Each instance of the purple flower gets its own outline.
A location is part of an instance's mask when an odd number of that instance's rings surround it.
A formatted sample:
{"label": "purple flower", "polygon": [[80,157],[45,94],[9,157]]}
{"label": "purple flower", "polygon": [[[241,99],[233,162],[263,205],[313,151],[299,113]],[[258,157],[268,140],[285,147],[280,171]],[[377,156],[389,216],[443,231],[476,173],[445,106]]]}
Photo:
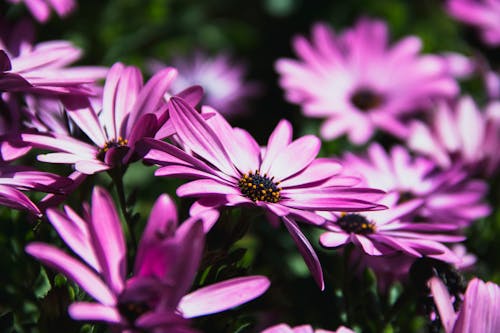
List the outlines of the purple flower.
{"label": "purple flower", "polygon": [[260,333],[356,333],[350,329],[343,326],[339,327],[336,331],[331,331],[320,329],[315,330],[309,325],[302,325],[294,327],[293,328],[286,324],[280,324],[267,328]]}
{"label": "purple flower", "polygon": [[340,214],[330,213],[329,221],[322,226],[328,231],[320,235],[320,244],[325,247],[334,248],[352,243],[361,249],[366,254],[372,256],[386,256],[401,252],[414,257],[426,256],[431,257],[438,256],[441,260],[452,262],[458,260],[452,252],[442,242],[455,242],[464,240],[463,236],[452,235],[449,233],[455,231],[457,227],[449,224],[425,223],[417,223],[407,216],[423,203],[423,199],[414,199],[403,203],[397,204],[399,197],[397,193],[393,192],[378,202],[390,208],[386,210],[358,213],[344,213]]}
{"label": "purple flower", "polygon": [[492,102],[486,108],[485,112],[480,111],[470,96],[464,96],[453,106],[443,100],[439,102],[430,122],[430,126],[417,120],[412,124],[410,134],[407,141],[410,148],[419,153],[430,157],[443,168],[450,168],[453,164],[462,163],[474,174],[480,171],[490,175],[497,171],[500,161],[498,154],[498,146],[500,142],[500,123],[495,114],[499,114],[500,106],[499,102]]}
{"label": "purple flower", "polygon": [[276,68],[280,75],[280,84],[283,88],[288,101],[301,105],[305,116],[327,118],[319,130],[323,139],[334,139],[346,133],[351,142],[364,145],[372,136],[377,128],[403,139],[408,133],[403,119],[413,115],[416,109],[428,106],[430,97],[446,97],[455,96],[458,92],[458,85],[452,77],[452,71],[448,58],[434,55],[420,55],[421,41],[417,36],[408,36],[389,48],[387,25],[382,21],[363,18],[359,20],[353,28],[337,35],[325,24],[319,23],[313,26],[311,42],[301,36],[295,38],[292,44],[300,60],[286,59],[279,59],[276,64]]}
{"label": "purple flower", "polygon": [[[222,116],[212,109],[213,116],[205,121],[201,115],[180,98],[172,97],[169,102],[171,120],[178,136],[191,155],[172,145],[157,140],[145,139],[145,144],[149,151],[144,160],[161,165],[156,172],[157,176],[179,176],[195,179],[177,188],[177,194],[182,197],[194,197],[199,198],[191,208],[192,215],[209,208],[215,208],[225,206],[255,206],[263,208],[271,220],[275,221],[281,217],[314,274],[318,283],[322,286],[321,269],[311,246],[296,224],[292,219],[300,219],[316,225],[323,223],[324,219],[314,212],[318,210],[355,211],[384,208],[371,201],[380,197],[382,191],[371,189],[349,187],[358,180],[340,175],[341,165],[332,159],[316,158],[320,148],[320,141],[316,136],[308,135],[292,141],[292,128],[288,121],[282,120],[270,136],[267,147],[261,148],[249,133],[239,128],[232,128]],[[215,221],[206,223],[205,230],[209,229]]]}
{"label": "purple flower", "polygon": [[8,165],[0,164],[0,205],[16,209],[26,210],[37,216],[41,216],[41,211],[22,191],[36,191],[63,194],[72,183],[72,180],[46,172],[42,172],[30,167],[14,165]]}
{"label": "purple flower", "polygon": [[77,7],[77,3],[73,0],[6,0],[9,2],[16,4],[24,2],[27,7],[38,22],[42,23],[46,23],[50,16],[51,8],[55,10],[57,14],[61,17],[65,17],[71,13]]}
{"label": "purple flower", "polygon": [[33,45],[33,26],[26,21],[21,21],[14,25],[10,25],[0,17],[0,91],[21,92],[56,95],[73,96],[88,96],[94,93],[92,86],[96,80],[103,78],[106,74],[108,68],[93,66],[67,67],[72,63],[78,60],[82,54],[81,50],[68,41],[48,41]]}
{"label": "purple flower", "polygon": [[491,46],[496,46],[500,45],[500,2],[493,0],[448,0],[446,4],[446,9],[450,15],[462,22],[473,26],[480,30],[482,40],[487,44]]}
{"label": "purple flower", "polygon": [[165,100],[163,96],[177,73],[174,68],[167,68],[157,73],[143,86],[142,75],[137,67],[126,67],[120,63],[116,63],[110,70],[107,76],[102,99],[102,110],[95,110],[92,105],[85,108],[67,111],[67,114],[76,125],[91,140],[91,144],[66,134],[57,133],[43,134],[22,134],[23,140],[34,146],[57,151],[56,152],[37,156],[43,162],[74,164],[76,170],[86,174],[91,174],[112,168],[121,164],[128,164],[135,156],[135,145],[137,141],[145,137],[154,137],[159,131],[168,132],[166,120],[168,116]]}
{"label": "purple flower", "polygon": [[447,223],[458,225],[469,225],[473,220],[488,216],[491,210],[490,206],[483,201],[488,191],[488,185],[484,181],[470,178],[469,174],[458,165],[448,170],[441,170],[437,168],[435,162],[422,156],[411,156],[407,149],[401,146],[394,146],[388,154],[379,144],[374,143],[368,147],[366,156],[361,156],[350,153],[346,154],[343,160],[345,167],[355,174],[364,178],[366,186],[375,187],[389,192],[394,191],[399,193],[401,199],[416,198],[423,199],[423,204],[413,213],[430,222]]}
{"label": "purple flower", "polygon": [[[232,116],[240,114],[246,111],[245,106],[245,100],[257,94],[258,90],[258,86],[254,83],[245,81],[246,69],[244,65],[235,63],[227,54],[220,54],[214,57],[210,57],[200,52],[191,57],[177,57],[172,60],[172,66],[178,69],[179,74],[174,82],[172,83],[171,92],[177,93],[193,85],[200,85],[204,90],[205,94],[202,103],[211,106],[226,116]],[[162,69],[165,65],[156,61],[152,61],[150,67],[155,71]]]}
{"label": "purple flower", "polygon": [[188,319],[222,311],[247,302],[261,295],[269,286],[269,280],[262,276],[253,276],[230,279],[187,293],[193,282],[201,257],[204,246],[204,237],[202,225],[198,217],[188,219],[178,227],[176,208],[171,199],[165,195],[160,196],[155,203],[149,218],[138,248],[132,276],[126,280],[127,273],[125,241],[118,215],[109,194],[100,188],[95,188],[92,197],[92,205],[83,218],[78,215],[70,208],[65,206],[65,212],[49,209],[47,213],[49,220],[69,247],[80,257],[80,261],[51,245],[36,242],[28,245],[26,251],[37,259],[61,272],[78,284],[82,288],[98,302],[77,301],[70,305],[69,310],[71,318],[79,320],[104,321],[116,328],[121,332],[135,332],[147,330],[157,332],[194,332],[188,328]]}
{"label": "purple flower", "polygon": [[461,308],[456,313],[446,286],[438,277],[432,277],[428,283],[441,319],[445,333],[495,333],[500,332],[500,287],[492,282],[485,283],[477,278],[472,279],[468,284]]}

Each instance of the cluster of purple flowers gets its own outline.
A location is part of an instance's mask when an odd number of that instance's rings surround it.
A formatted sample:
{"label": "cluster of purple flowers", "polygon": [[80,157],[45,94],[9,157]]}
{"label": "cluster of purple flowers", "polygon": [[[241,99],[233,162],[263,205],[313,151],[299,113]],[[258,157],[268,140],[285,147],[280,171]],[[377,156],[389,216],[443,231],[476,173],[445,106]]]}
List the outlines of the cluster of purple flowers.
{"label": "cluster of purple flowers", "polygon": [[[232,67],[225,54],[211,62],[198,54],[193,63],[182,62],[172,67],[156,64],[152,77],[145,82],[139,68],[117,62],[110,68],[70,65],[81,57],[81,50],[68,41],[33,42],[32,27],[27,20],[13,24],[0,18],[0,205],[25,211],[50,223],[73,254],[50,244],[36,241],[28,245],[25,252],[77,283],[94,301],[74,301],[67,310],[73,319],[106,322],[118,332],[196,332],[188,319],[223,311],[257,298],[270,287],[270,278],[259,275],[232,278],[190,292],[204,251],[205,236],[219,220],[222,212],[234,208],[262,213],[273,226],[284,224],[321,291],[326,287],[318,254],[300,227],[307,225],[321,232],[317,240],[325,249],[347,248],[344,254],[357,272],[369,267],[378,275],[379,287],[383,290],[396,280],[407,280],[411,265],[419,258],[432,258],[460,268],[471,265],[471,259],[458,244],[466,238],[464,231],[477,220],[488,216],[492,209],[487,202],[488,178],[499,173],[500,105],[494,95],[482,108],[469,96],[461,96],[457,80],[475,71],[474,61],[458,54],[421,54],[422,40],[412,35],[390,45],[388,28],[384,21],[362,18],[351,28],[336,34],[325,22],[314,25],[310,39],[298,35],[292,42],[298,59],[279,59],[275,65],[287,100],[300,106],[304,116],[324,119],[318,135],[306,135],[294,139],[291,123],[283,118],[276,126],[264,147],[245,129],[234,127],[225,119],[243,99],[256,93],[256,85],[243,82],[243,67]],[[101,187],[93,187],[91,205],[83,204],[79,214],[71,206],[57,207],[91,175],[107,171],[118,189],[129,164],[139,161],[156,166],[155,177],[190,179],[175,190],[178,197],[195,198],[186,221],[179,223],[173,199],[164,194],[156,200],[137,247],[127,252],[128,221],[126,208],[120,203],[126,222],[123,226],[111,195]],[[470,282],[458,312],[451,305],[452,297],[436,275],[427,282],[446,332],[500,332],[500,287],[474,279]],[[449,13],[481,28],[485,43],[499,44],[500,26],[493,18],[500,16],[500,3],[493,0],[481,3],[449,0]],[[61,17],[76,7],[74,1],[24,1],[39,22],[47,21],[50,4]],[[337,156],[318,157],[323,140],[333,140],[345,135],[353,146],[365,145],[366,149]],[[63,164],[71,166],[71,174],[53,174],[22,163],[30,152],[42,165]],[[331,332],[306,325],[293,328],[280,323],[262,333]],[[48,193],[36,202],[25,191]],[[390,147],[375,140],[382,137],[399,143]],[[127,269],[128,257],[133,252],[133,269]],[[342,326],[336,332],[354,332]]]}

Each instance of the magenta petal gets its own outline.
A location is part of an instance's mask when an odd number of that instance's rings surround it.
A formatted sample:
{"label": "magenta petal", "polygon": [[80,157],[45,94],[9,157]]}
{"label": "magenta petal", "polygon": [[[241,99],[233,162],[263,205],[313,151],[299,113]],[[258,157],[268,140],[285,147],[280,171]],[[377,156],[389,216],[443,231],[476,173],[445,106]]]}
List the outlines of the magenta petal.
{"label": "magenta petal", "polygon": [[116,307],[112,306],[108,306],[96,303],[84,302],[75,302],[70,305],[68,309],[69,314],[72,318],[76,320],[95,321],[99,321],[106,322],[112,324],[117,324],[122,322],[123,320],[119,312]]}
{"label": "magenta petal", "polygon": [[322,270],[321,265],[317,256],[311,244],[300,230],[297,224],[292,220],[286,217],[283,217],[283,221],[292,238],[296,244],[300,252],[316,283],[317,283],[321,290],[324,290],[324,283]]}
{"label": "magenta petal", "polygon": [[269,280],[263,276],[250,276],[244,277],[236,278],[217,283],[197,290],[183,297],[180,302],[178,308],[185,318],[191,318],[206,315],[223,311],[250,301],[258,297],[266,291],[270,285]]}
{"label": "magenta petal", "polygon": [[303,186],[304,184],[308,184],[323,181],[335,175],[342,170],[342,166],[339,162],[332,159],[318,158],[311,163],[302,171],[294,176],[282,181],[280,185],[283,187]]}
{"label": "magenta petal", "polygon": [[308,135],[294,141],[288,146],[277,154],[272,163],[267,173],[273,176],[278,180],[283,180],[299,172],[308,166],[314,159],[318,153],[322,142],[316,136]]}
{"label": "magenta petal", "polygon": [[210,179],[198,179],[182,185],[178,187],[176,192],[178,196],[182,197],[189,196],[193,196],[208,195],[212,194],[219,195],[224,194],[241,195],[240,190],[234,186],[229,185]]}
{"label": "magenta petal", "polygon": [[8,186],[0,184],[0,205],[2,205],[18,209],[25,209],[38,216],[41,216],[41,213],[38,207],[24,194],[18,190]]}
{"label": "magenta petal", "polygon": [[77,109],[72,111],[66,112],[69,116],[88,137],[99,147],[103,147],[107,140],[104,132],[100,123],[97,115],[93,108],[87,107],[88,108]]}
{"label": "magenta petal", "polygon": [[364,236],[355,234],[351,234],[351,238],[353,242],[354,243],[358,246],[360,246],[363,250],[363,251],[369,255],[378,256],[383,254],[375,245],[371,240]]}
{"label": "magenta petal", "polygon": [[225,149],[218,136],[208,125],[200,114],[181,99],[173,97],[170,100],[169,108],[171,117],[178,135],[182,140],[191,150],[216,166],[220,170],[229,175],[238,175]]}
{"label": "magenta petal", "polygon": [[117,129],[115,125],[115,112],[118,87],[120,82],[121,76],[126,67],[121,63],[115,63],[110,69],[107,75],[103,92],[103,98],[101,115],[102,119],[102,123],[105,124],[107,132],[110,137],[117,138]]}
{"label": "magenta petal", "polygon": [[92,238],[95,251],[101,267],[103,276],[114,292],[118,294],[123,291],[126,271],[126,255],[125,242],[121,224],[112,199],[108,193],[103,188],[95,187],[92,194],[91,219],[89,227]]}
{"label": "magenta petal", "polygon": [[289,326],[285,324],[279,324],[272,327],[270,327],[260,332],[263,333],[295,333],[293,329]]}
{"label": "magenta petal", "polygon": [[30,243],[26,248],[26,252],[41,261],[45,264],[59,271],[75,282],[94,298],[105,305],[115,305],[116,301],[115,295],[110,290],[98,277],[95,273],[81,263],[57,248],[53,246],[41,243]]}
{"label": "magenta petal", "polygon": [[350,239],[349,235],[345,233],[329,232],[324,232],[320,237],[320,244],[325,247],[333,247],[333,248],[345,245]]}
{"label": "magenta petal", "polygon": [[290,144],[292,137],[292,127],[289,121],[282,119],[278,124],[274,130],[271,134],[268,141],[267,149],[264,156],[261,167],[262,172],[266,173],[272,165],[273,162],[278,153],[282,151]]}
{"label": "magenta petal", "polygon": [[199,103],[200,103],[203,97],[203,88],[200,86],[195,85],[187,88],[176,94],[179,97],[186,101],[190,106],[194,107]]}
{"label": "magenta petal", "polygon": [[456,315],[454,311],[453,306],[451,302],[451,297],[446,287],[442,281],[437,277],[433,277],[428,281],[428,285],[430,289],[432,294],[442,322],[444,328],[446,333],[451,333],[453,330],[453,326],[456,320]]}

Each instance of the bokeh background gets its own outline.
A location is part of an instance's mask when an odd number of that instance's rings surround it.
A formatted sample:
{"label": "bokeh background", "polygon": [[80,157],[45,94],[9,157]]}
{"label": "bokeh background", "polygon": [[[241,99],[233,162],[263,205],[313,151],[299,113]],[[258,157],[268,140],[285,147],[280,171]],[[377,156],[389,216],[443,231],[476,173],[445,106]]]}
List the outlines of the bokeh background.
{"label": "bokeh background", "polygon": [[[147,77],[147,64],[150,59],[157,59],[167,64],[174,58],[200,51],[213,55],[228,53],[237,62],[246,64],[247,79],[259,84],[259,94],[248,101],[248,112],[231,118],[231,124],[247,129],[262,145],[280,119],[285,118],[293,123],[295,137],[308,133],[317,134],[319,121],[303,118],[298,107],[285,101],[273,66],[279,57],[294,57],[291,47],[291,38],[297,34],[309,35],[313,22],[325,21],[338,31],[351,26],[361,16],[380,18],[387,21],[393,41],[407,35],[417,35],[423,40],[424,52],[456,51],[470,56],[481,54],[497,69],[500,62],[500,50],[485,47],[474,32],[446,15],[442,1],[368,0],[339,1],[325,0],[267,0],[245,1],[219,0],[83,0],[76,11],[66,19],[52,18],[46,25],[37,25],[38,41],[58,39],[70,40],[83,49],[85,54],[79,64],[109,66],[118,61],[141,67]],[[416,286],[395,284],[386,294],[377,293],[375,276],[370,271],[357,278],[348,273],[340,253],[317,248],[326,274],[326,292],[321,292],[314,283],[286,230],[272,228],[262,216],[249,220],[235,213],[217,227],[208,239],[208,251],[203,264],[206,270],[199,275],[198,284],[248,273],[269,275],[273,287],[262,297],[243,307],[204,319],[198,319],[196,325],[206,332],[256,332],[277,317],[292,325],[310,323],[315,326],[333,329],[347,321],[343,308],[342,287],[346,282],[352,285],[350,297],[356,316],[348,320],[358,332],[425,332],[425,319],[419,314]],[[85,325],[73,321],[66,315],[66,306],[76,297],[81,297],[82,292],[62,276],[42,267],[24,254],[24,247],[34,236],[64,246],[46,224],[31,220],[25,213],[0,208],[0,332],[106,332],[104,325]],[[491,182],[489,201],[495,209],[492,216],[472,225],[468,232],[467,248],[479,258],[474,275],[500,283],[500,215],[499,211],[500,191],[497,179]],[[127,171],[126,185],[129,193],[135,193],[135,211],[141,215],[137,228],[139,232],[154,200],[162,192],[174,194],[176,186],[182,182],[155,178],[152,168],[139,164]],[[463,91],[472,94],[481,106],[487,97],[480,77],[463,82]],[[352,147],[344,138],[323,145],[322,154],[328,157],[347,150],[360,151],[365,147]],[[71,196],[68,202],[76,206],[87,198],[92,181],[109,187],[110,180],[103,174],[86,181],[87,189]],[[9,19],[30,15],[23,6],[8,6],[2,2],[0,9]],[[186,216],[190,201],[178,201],[182,217]],[[313,231],[305,228],[311,240],[317,238]]]}

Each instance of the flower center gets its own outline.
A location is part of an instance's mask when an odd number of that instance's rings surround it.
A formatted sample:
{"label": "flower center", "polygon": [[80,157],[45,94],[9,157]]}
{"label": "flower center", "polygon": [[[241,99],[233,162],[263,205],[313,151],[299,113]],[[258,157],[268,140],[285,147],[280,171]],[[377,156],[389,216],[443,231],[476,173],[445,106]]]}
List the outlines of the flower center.
{"label": "flower center", "polygon": [[105,143],[103,147],[99,150],[104,153],[108,151],[109,149],[118,147],[125,146],[128,144],[128,140],[127,139],[123,139],[120,135],[118,138],[119,139],[112,139]]}
{"label": "flower center", "polygon": [[132,324],[136,321],[135,320],[145,313],[151,310],[150,306],[147,303],[143,302],[132,301],[128,301],[126,302],[119,302],[118,305],[118,309],[121,315],[122,315],[129,320],[128,321]]}
{"label": "flower center", "polygon": [[243,175],[238,184],[242,194],[250,199],[255,202],[259,201],[263,201],[275,203],[280,200],[280,194],[281,188],[278,186],[280,182],[274,182],[274,177],[269,178],[267,174],[261,175],[258,169],[255,173],[251,171]]}
{"label": "flower center", "polygon": [[351,103],[359,109],[363,111],[367,111],[378,107],[384,103],[384,97],[370,89],[366,88],[357,89],[350,99]]}
{"label": "flower center", "polygon": [[337,224],[345,231],[349,233],[362,234],[370,234],[376,232],[376,227],[374,223],[368,221],[364,216],[357,214],[344,214],[337,220]]}

